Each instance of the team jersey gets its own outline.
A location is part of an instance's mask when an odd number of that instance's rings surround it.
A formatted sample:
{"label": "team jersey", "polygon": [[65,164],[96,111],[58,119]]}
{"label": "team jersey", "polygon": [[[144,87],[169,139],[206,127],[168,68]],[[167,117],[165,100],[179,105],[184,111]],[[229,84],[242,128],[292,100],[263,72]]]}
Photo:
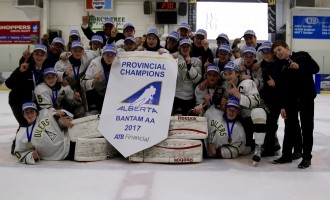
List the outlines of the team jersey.
{"label": "team jersey", "polygon": [[183,100],[190,100],[194,98],[195,90],[195,85],[199,82],[202,77],[201,72],[202,63],[199,58],[191,57],[191,68],[188,72],[187,65],[183,56],[179,55],[178,60],[178,72],[177,77],[176,88],[175,97],[179,98]]}
{"label": "team jersey", "polygon": [[[239,82],[237,86],[236,86],[238,89],[241,95],[240,102],[241,111],[241,115],[243,119],[250,117],[251,113],[251,109],[264,106],[262,103],[257,87],[254,81],[250,80],[244,80],[240,82]],[[225,81],[222,86],[225,90],[224,96],[227,100],[232,97],[233,97],[230,92],[230,91],[232,87],[230,83],[226,81]]]}
{"label": "team jersey", "polygon": [[[86,71],[85,75],[81,78],[81,85],[84,90],[87,91],[95,89],[97,93],[103,96],[105,95],[105,93],[108,81],[109,75],[109,71],[106,70],[103,66],[101,60],[102,60],[102,56],[100,56],[92,60]],[[99,73],[100,71],[103,75],[103,81],[99,82],[96,82],[94,86],[93,84],[93,80],[96,74]]]}
{"label": "team jersey", "polygon": [[[86,51],[82,58],[80,60],[80,66],[72,66],[70,59],[71,56],[69,56],[69,59],[65,61],[61,60],[60,60],[56,63],[54,68],[57,73],[59,78],[59,82],[61,82],[64,80],[64,76],[65,78],[69,83],[72,88],[80,90],[79,85],[79,80],[81,77],[85,72],[87,68],[90,63],[90,61],[96,57],[96,54],[93,53],[93,51]],[[68,67],[72,67],[72,73],[69,75],[65,77],[64,73],[65,71]]]}
{"label": "team jersey", "polygon": [[75,100],[73,97],[74,92],[69,85],[67,86],[61,86],[58,82],[59,86],[58,89],[53,89],[48,86],[45,82],[42,83],[36,86],[35,91],[34,91],[37,102],[41,109],[46,108],[53,108],[58,109],[62,108],[61,103],[64,100],[68,103],[73,107],[81,106],[82,104],[81,100]]}
{"label": "team jersey", "polygon": [[[253,71],[247,67],[245,66],[246,67],[246,71],[242,72],[239,72],[250,76],[251,76],[252,80],[255,82],[258,89],[259,92],[263,87],[264,85],[263,75],[262,72],[262,68],[260,67],[255,71]],[[243,58],[238,58],[232,61],[238,66],[244,66],[244,62]]]}
{"label": "team jersey", "polygon": [[[68,135],[60,128],[57,122],[54,117],[55,111],[47,109],[41,109],[39,113],[34,126],[33,124],[28,127],[21,127],[17,133],[16,140],[15,154],[21,163],[28,164],[34,164],[36,162],[32,156],[32,151],[35,149],[38,153],[41,159],[46,160],[61,160],[65,159],[69,152],[70,142]],[[34,148],[32,148],[27,145],[28,140],[28,136],[26,136],[32,132],[31,142]]]}
{"label": "team jersey", "polygon": [[[234,158],[241,154],[246,154],[245,149],[246,138],[244,129],[241,123],[237,120],[233,122],[228,122],[228,126],[225,118],[224,117],[224,112],[219,109],[217,109],[212,105],[205,113],[204,117],[207,117],[208,121],[208,136],[205,141],[206,148],[208,152],[208,155],[213,156],[209,151],[208,146],[209,143],[214,143],[215,147],[221,154],[220,158]],[[230,130],[232,131],[230,134]]]}

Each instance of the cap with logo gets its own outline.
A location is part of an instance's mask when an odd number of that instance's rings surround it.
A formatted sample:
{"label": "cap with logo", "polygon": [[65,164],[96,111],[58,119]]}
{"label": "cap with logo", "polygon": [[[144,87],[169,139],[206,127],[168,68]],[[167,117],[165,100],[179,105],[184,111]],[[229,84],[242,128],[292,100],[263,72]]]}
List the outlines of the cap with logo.
{"label": "cap with logo", "polygon": [[34,48],[34,52],[35,51],[39,50],[45,53],[46,55],[47,53],[47,47],[45,45],[41,44],[36,44]]}
{"label": "cap with logo", "polygon": [[238,66],[232,61],[230,61],[225,65],[224,70],[235,71],[237,71],[238,73],[239,69]]}
{"label": "cap with logo", "polygon": [[135,44],[136,40],[134,37],[129,36],[124,39],[124,43],[130,41],[134,42]]}
{"label": "cap with logo", "polygon": [[103,54],[111,55],[110,54],[112,55],[116,55],[117,51],[116,53],[116,47],[112,44],[108,44],[104,46],[103,50]]}
{"label": "cap with logo", "polygon": [[238,98],[234,97],[233,97],[229,99],[228,99],[226,107],[227,109],[230,108],[234,109],[235,110],[240,110],[240,103],[239,105],[240,100]]}
{"label": "cap with logo", "polygon": [[243,55],[248,54],[252,54],[250,55],[256,56],[256,49],[252,46],[246,46],[243,52]]}
{"label": "cap with logo", "polygon": [[180,40],[179,45],[180,46],[182,46],[184,44],[189,44],[191,46],[192,45],[190,39],[185,39],[187,38]]}
{"label": "cap with logo", "polygon": [[212,64],[208,66],[207,69],[207,73],[210,72],[218,72],[216,73],[220,74],[220,72],[219,68],[215,65]]}
{"label": "cap with logo", "polygon": [[78,30],[74,29],[73,28],[70,32],[69,36],[76,36],[80,37],[80,34]]}
{"label": "cap with logo", "polygon": [[231,51],[231,47],[227,44],[221,44],[219,48],[218,47],[219,52],[221,52],[230,53]]}
{"label": "cap with logo", "polygon": [[22,107],[22,111],[29,110],[27,109],[37,110],[37,107],[35,103],[33,102],[27,102],[23,103]]}
{"label": "cap with logo", "polygon": [[53,45],[54,44],[58,43],[63,45],[64,47],[64,40],[60,37],[55,37],[52,41]]}
{"label": "cap with logo", "polygon": [[147,35],[152,34],[156,35],[158,38],[159,33],[157,29],[155,28],[150,28],[147,33]]}
{"label": "cap with logo", "polygon": [[267,52],[271,51],[272,43],[268,41],[263,42],[262,44],[258,49],[258,51],[262,51]]}
{"label": "cap with logo", "polygon": [[229,42],[229,38],[227,34],[223,33],[222,33],[218,35],[216,39],[218,40],[218,39],[222,38],[226,40],[228,44]]}
{"label": "cap with logo", "polygon": [[198,29],[195,34],[195,36],[203,36],[205,39],[207,36],[207,32],[203,29]]}
{"label": "cap with logo", "polygon": [[178,29],[187,29],[189,32],[190,28],[190,27],[188,23],[183,22],[179,25]]}
{"label": "cap with logo", "polygon": [[98,35],[93,35],[92,39],[91,37],[91,42],[98,42],[103,44],[103,40],[102,36]]}
{"label": "cap with logo", "polygon": [[57,73],[54,68],[46,68],[43,73],[43,76],[50,75],[56,75],[57,77]]}
{"label": "cap with logo", "polygon": [[179,40],[179,33],[176,31],[172,31],[166,38],[166,39],[170,38],[176,41],[177,43]]}
{"label": "cap with logo", "polygon": [[131,23],[126,23],[125,25],[124,23],[123,30],[124,30],[129,27],[133,28],[134,29],[135,29],[134,25]]}
{"label": "cap with logo", "polygon": [[248,35],[252,35],[252,36],[256,37],[256,35],[254,31],[252,30],[249,30],[245,31],[245,32],[243,36],[244,36],[244,37]]}
{"label": "cap with logo", "polygon": [[77,40],[76,40],[72,42],[71,49],[77,48],[81,48],[84,49],[84,47],[81,41]]}

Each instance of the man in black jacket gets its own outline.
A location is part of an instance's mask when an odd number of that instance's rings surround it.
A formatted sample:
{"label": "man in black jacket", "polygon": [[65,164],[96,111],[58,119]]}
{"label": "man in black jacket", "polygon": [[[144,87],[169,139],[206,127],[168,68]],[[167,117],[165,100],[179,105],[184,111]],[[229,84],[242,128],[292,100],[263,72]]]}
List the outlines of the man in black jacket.
{"label": "man in black jacket", "polygon": [[112,18],[106,18],[104,23],[103,25],[103,29],[102,31],[98,31],[95,33],[92,31],[88,24],[90,17],[89,12],[87,12],[87,15],[82,17],[82,23],[81,27],[83,32],[88,39],[91,40],[92,36],[96,34],[102,36],[104,43],[104,45],[113,43],[121,39],[125,39],[125,35],[122,33],[118,33],[117,28]]}
{"label": "man in black jacket", "polygon": [[314,100],[316,96],[315,83],[314,85],[313,75],[319,72],[319,66],[307,52],[292,52],[284,41],[276,41],[272,46],[272,50],[278,59],[279,65],[281,67],[279,77],[281,115],[285,120],[285,131],[284,135],[282,157],[272,162],[275,164],[280,164],[292,162],[292,149],[297,132],[296,128],[299,123],[298,114],[300,117],[301,130],[302,136],[303,158],[302,162],[298,165],[298,168],[308,168],[311,164],[313,141],[314,117]]}

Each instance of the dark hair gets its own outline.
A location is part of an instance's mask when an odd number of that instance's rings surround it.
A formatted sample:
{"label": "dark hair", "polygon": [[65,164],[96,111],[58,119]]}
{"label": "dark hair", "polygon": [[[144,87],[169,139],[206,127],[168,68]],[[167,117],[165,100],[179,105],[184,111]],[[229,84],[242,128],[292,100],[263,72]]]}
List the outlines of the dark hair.
{"label": "dark hair", "polygon": [[280,46],[285,48],[289,48],[288,44],[284,41],[282,40],[278,40],[276,41],[272,44],[271,51],[273,52],[276,47]]}

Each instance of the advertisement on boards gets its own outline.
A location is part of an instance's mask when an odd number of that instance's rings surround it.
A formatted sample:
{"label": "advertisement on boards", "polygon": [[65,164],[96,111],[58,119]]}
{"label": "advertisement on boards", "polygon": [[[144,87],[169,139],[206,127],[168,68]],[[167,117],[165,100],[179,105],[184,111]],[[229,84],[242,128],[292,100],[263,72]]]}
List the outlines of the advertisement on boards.
{"label": "advertisement on boards", "polygon": [[39,43],[40,41],[40,22],[38,21],[28,21],[30,22],[24,21],[0,21],[0,44],[30,44]]}

